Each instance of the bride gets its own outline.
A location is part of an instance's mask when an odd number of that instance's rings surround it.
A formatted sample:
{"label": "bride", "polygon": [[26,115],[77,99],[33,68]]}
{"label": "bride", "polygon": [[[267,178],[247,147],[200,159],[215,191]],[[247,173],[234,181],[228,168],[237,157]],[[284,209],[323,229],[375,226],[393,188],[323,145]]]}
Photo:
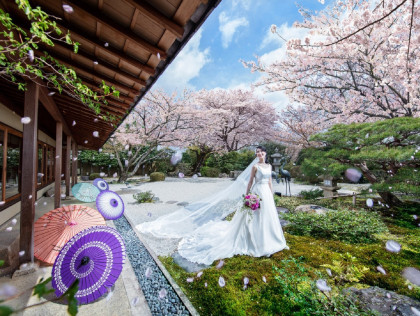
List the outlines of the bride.
{"label": "bride", "polygon": [[[157,219],[156,221],[143,223],[136,227],[143,233],[150,233],[158,237],[182,237],[177,250],[180,255],[190,261],[210,265],[214,260],[232,257],[236,255],[248,255],[256,257],[269,256],[284,249],[288,249],[279,220],[273,197],[271,178],[271,165],[266,163],[266,149],[259,145],[256,150],[257,158],[241,174],[233,184],[223,191],[204,200]],[[260,208],[251,215],[247,212],[240,211],[243,205],[242,194],[251,192],[258,195],[261,199]],[[233,211],[237,211],[231,221],[222,220]],[[246,192],[243,191],[246,186]]]}

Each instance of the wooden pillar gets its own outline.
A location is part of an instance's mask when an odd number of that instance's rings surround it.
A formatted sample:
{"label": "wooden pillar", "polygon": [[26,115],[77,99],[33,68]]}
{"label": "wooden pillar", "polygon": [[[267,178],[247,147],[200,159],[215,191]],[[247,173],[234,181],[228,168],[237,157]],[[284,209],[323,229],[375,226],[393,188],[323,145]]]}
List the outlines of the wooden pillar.
{"label": "wooden pillar", "polygon": [[55,160],[55,187],[54,204],[54,208],[58,208],[60,207],[61,197],[61,185],[62,163],[62,148],[63,130],[63,126],[61,122],[56,122],[56,150],[55,155],[56,153]]}
{"label": "wooden pillar", "polygon": [[71,141],[71,136],[67,135],[66,142],[66,149],[65,176],[66,193],[66,197],[70,195],[70,165]]}
{"label": "wooden pillar", "polygon": [[76,144],[73,140],[72,145],[72,186],[74,186],[77,182],[77,160],[74,158],[77,158],[77,151]]}
{"label": "wooden pillar", "polygon": [[38,108],[39,86],[33,82],[28,82],[26,87],[24,105],[24,117],[28,117],[31,119],[30,123],[23,125],[22,165],[21,188],[21,206],[20,229],[20,251],[24,251],[23,255],[19,257],[20,264],[34,260],[33,253],[34,227],[36,188],[36,169],[38,160],[37,153]]}

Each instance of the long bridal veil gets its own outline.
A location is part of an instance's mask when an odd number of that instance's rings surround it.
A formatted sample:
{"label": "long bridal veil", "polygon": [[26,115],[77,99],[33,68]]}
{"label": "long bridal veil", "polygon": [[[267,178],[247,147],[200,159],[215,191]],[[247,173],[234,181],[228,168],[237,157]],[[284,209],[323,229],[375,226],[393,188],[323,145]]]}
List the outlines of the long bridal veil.
{"label": "long bridal veil", "polygon": [[252,166],[259,160],[256,158],[237,178],[232,184],[225,189],[210,196],[204,199],[183,207],[169,214],[160,217],[154,221],[142,223],[135,227],[143,233],[149,233],[157,237],[172,238],[182,238],[190,235],[196,230],[211,221],[222,221],[226,216],[242,207],[242,196],[245,192],[251,174]]}

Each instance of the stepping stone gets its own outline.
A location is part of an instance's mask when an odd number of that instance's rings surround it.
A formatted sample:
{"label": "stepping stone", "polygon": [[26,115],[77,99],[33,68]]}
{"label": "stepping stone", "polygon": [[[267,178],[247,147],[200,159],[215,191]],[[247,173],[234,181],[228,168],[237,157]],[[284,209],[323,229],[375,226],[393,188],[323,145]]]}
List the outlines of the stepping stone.
{"label": "stepping stone", "polygon": [[189,204],[188,202],[179,202],[181,203],[177,203],[177,205],[181,206],[185,206]]}
{"label": "stepping stone", "polygon": [[174,204],[178,202],[179,201],[168,201],[165,203],[170,204]]}
{"label": "stepping stone", "polygon": [[277,207],[277,211],[279,214],[282,213],[287,213],[291,212],[286,208],[282,207]]}
{"label": "stepping stone", "polygon": [[185,270],[186,272],[190,273],[199,271],[207,268],[211,266],[210,265],[200,264],[194,263],[188,260],[181,256],[180,256],[178,252],[174,252],[176,253],[172,254],[172,257],[175,263]]}

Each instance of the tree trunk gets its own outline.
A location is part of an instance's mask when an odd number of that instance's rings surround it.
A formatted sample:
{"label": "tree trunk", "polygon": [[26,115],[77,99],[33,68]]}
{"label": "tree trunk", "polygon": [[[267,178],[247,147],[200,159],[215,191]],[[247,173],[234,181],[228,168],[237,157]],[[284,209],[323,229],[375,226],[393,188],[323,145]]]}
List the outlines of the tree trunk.
{"label": "tree trunk", "polygon": [[[390,206],[397,206],[402,204],[402,201],[396,197],[393,193],[387,191],[385,192],[378,192],[378,193],[385,202],[387,204]],[[372,184],[377,183],[378,181],[375,175],[368,168],[366,163],[362,163],[360,164],[356,164],[356,166],[360,168],[362,172],[362,173],[368,181]]]}
{"label": "tree trunk", "polygon": [[118,180],[118,182],[122,183],[127,181],[128,177],[128,173],[124,172],[120,175],[120,176]]}
{"label": "tree trunk", "polygon": [[378,193],[385,202],[387,204],[390,206],[398,206],[403,204],[403,202],[390,192],[386,191],[387,192],[378,192]]}

